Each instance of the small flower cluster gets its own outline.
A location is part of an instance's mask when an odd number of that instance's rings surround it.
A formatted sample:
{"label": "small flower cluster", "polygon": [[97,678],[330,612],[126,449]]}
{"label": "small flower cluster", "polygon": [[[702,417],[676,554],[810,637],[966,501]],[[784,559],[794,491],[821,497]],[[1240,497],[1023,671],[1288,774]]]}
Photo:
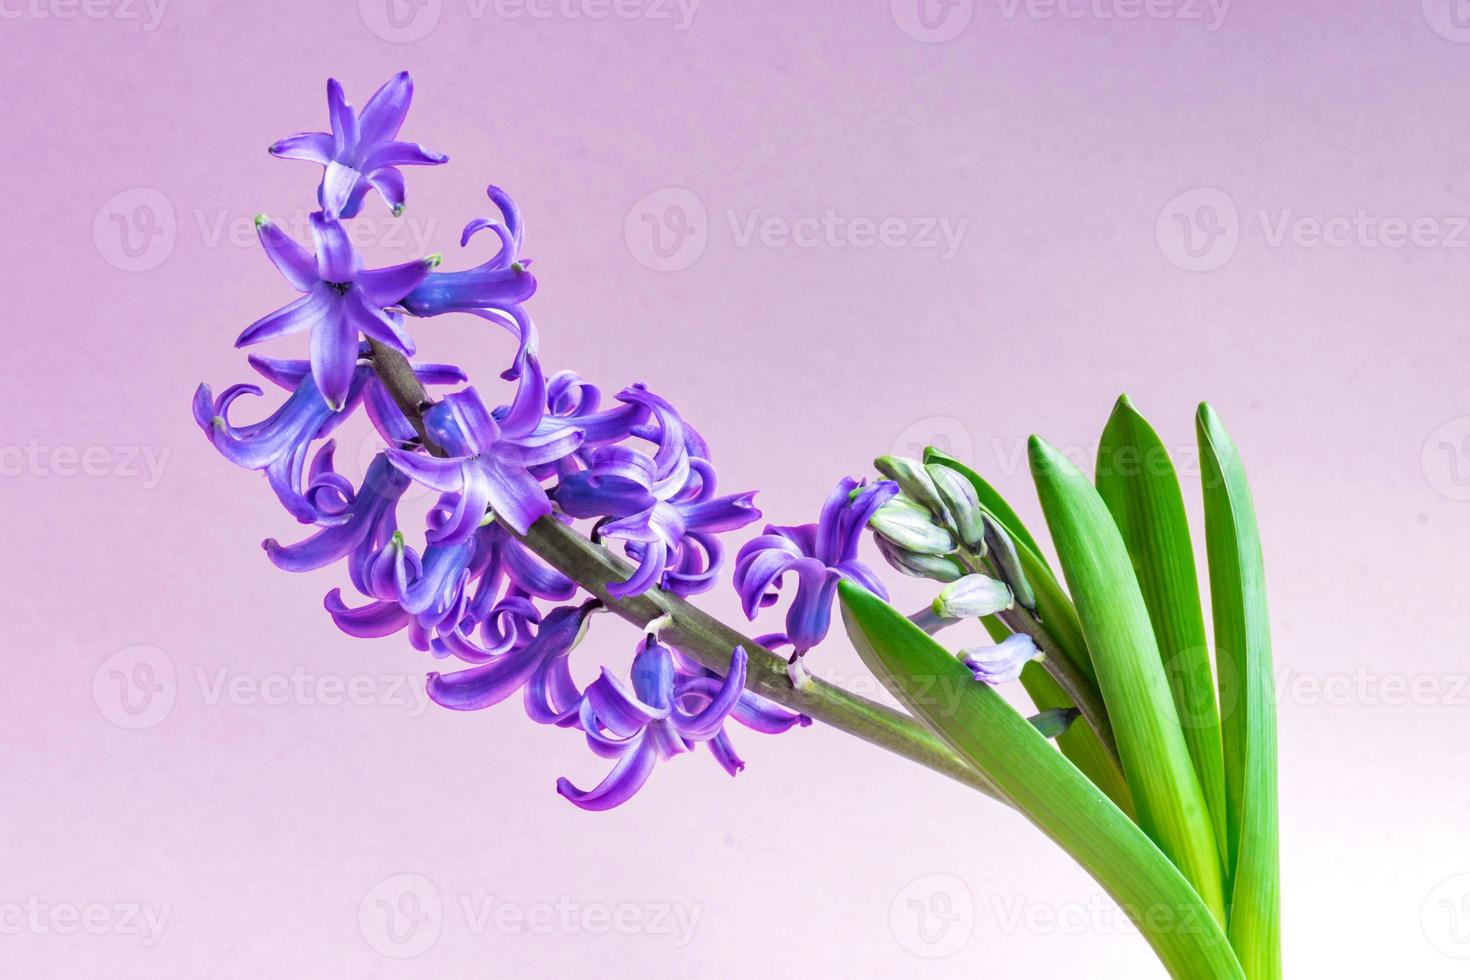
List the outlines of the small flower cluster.
{"label": "small flower cluster", "polygon": [[[301,297],[250,325],[236,342],[241,348],[297,333],[308,334],[308,359],[248,358],[255,371],[289,395],[267,418],[249,424],[232,421],[232,406],[243,394],[262,395],[259,385],[235,384],[216,397],[205,384],[194,394],[193,417],[217,451],[241,467],[262,472],[285,510],[313,531],[298,543],[263,542],[269,559],[285,571],[306,571],[345,561],[357,602],[333,589],[324,602],[337,626],[354,637],[382,637],[405,631],[413,647],[465,666],[429,676],[431,699],[456,711],[481,709],[521,693],[528,716],[539,723],[581,730],[594,753],[614,762],[609,776],[586,792],[561,779],[557,790],[578,807],[599,811],[627,801],[647,780],[656,762],[704,744],[732,775],[743,766],[723,729],[730,718],[759,732],[778,733],[809,720],[745,690],[746,653],[736,648],[723,679],[650,636],[639,645],[628,686],[607,670],[582,689],[568,665],[598,600],[577,601],[579,584],[541,562],[521,539],[536,520],[593,520],[600,540],[619,543],[637,571],[612,594],[629,597],[655,587],[686,596],[712,588],[724,557],[719,535],[759,519],[752,493],[719,495],[708,445],[669,402],[637,384],[604,403],[600,389],[568,371],[546,376],[539,361],[536,329],[525,307],[537,287],[522,249],[523,221],[507,194],[492,185],[487,194],[501,216],[472,220],[461,234],[461,248],[483,230],[499,242],[494,256],[472,269],[443,272],[438,254],[382,269],[364,269],[345,226],[374,191],[398,214],[406,201],[402,165],[442,165],[446,156],[397,138],[412,98],[412,80],[403,72],[384,84],[357,114],[334,79],[327,85],[331,133],[299,133],[272,145],[271,154],[322,165],[310,252],[265,217],[257,219],[258,236],[270,260]],[[452,389],[411,419],[382,378],[377,358],[386,350],[410,359],[417,353],[407,322],[455,312],[477,315],[510,331],[517,349],[500,378],[515,385],[507,404],[494,406],[456,365],[409,361],[422,386]],[[361,406],[384,444],[357,485],[334,467],[334,432]],[[868,519],[864,510],[827,531],[831,541],[791,541],[839,574],[867,574],[852,563],[852,538]],[[399,526],[399,505],[414,482],[436,492],[419,548]]]}

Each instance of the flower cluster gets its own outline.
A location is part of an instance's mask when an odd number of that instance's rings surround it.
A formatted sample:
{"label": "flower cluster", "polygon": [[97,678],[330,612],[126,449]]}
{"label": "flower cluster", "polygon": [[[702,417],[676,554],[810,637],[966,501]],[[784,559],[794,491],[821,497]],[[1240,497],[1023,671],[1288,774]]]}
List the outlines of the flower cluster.
{"label": "flower cluster", "polygon": [[[599,602],[579,597],[579,584],[543,563],[522,541],[536,520],[593,521],[595,536],[620,546],[637,570],[612,593],[629,597],[655,587],[684,596],[712,588],[724,557],[719,535],[758,520],[752,493],[720,495],[708,445],[667,400],[636,384],[605,401],[599,389],[571,372],[543,373],[535,327],[525,307],[537,285],[521,252],[524,224],[507,194],[493,186],[487,191],[500,216],[470,221],[459,244],[488,231],[499,245],[490,260],[463,271],[441,271],[438,254],[381,269],[365,269],[344,223],[359,214],[371,189],[398,214],[406,198],[401,166],[443,164],[447,157],[398,138],[413,92],[406,72],[387,82],[357,114],[334,79],[327,84],[331,133],[298,133],[271,146],[272,155],[322,164],[310,251],[262,215],[256,229],[267,256],[300,297],[245,328],[236,346],[249,346],[297,333],[307,334],[307,359],[249,358],[262,378],[290,394],[269,416],[249,424],[232,420],[234,403],[244,394],[263,395],[257,384],[234,384],[216,398],[206,384],[194,394],[193,417],[220,454],[241,467],[262,472],[285,510],[312,531],[296,543],[263,542],[268,558],[283,570],[300,572],[344,562],[357,600],[333,589],[324,602],[337,627],[356,637],[380,637],[405,632],[413,647],[462,666],[428,676],[431,699],[455,711],[485,708],[519,693],[534,722],[581,730],[594,753],[613,762],[611,774],[590,792],[560,780],[557,790],[581,808],[599,810],[623,803],[644,784],[656,762],[704,744],[732,775],[743,766],[723,729],[730,718],[761,732],[782,732],[808,720],[744,689],[746,653],[737,647],[723,679],[649,636],[633,661],[631,687],[606,670],[583,689],[574,679],[569,660]],[[408,413],[386,381],[385,359],[417,355],[407,324],[447,313],[470,313],[506,328],[517,346],[500,378],[515,385],[506,404],[496,405],[455,365],[407,361],[420,385],[449,391]],[[333,433],[361,407],[383,443],[357,484],[335,468]],[[414,483],[435,491],[418,547],[399,521],[405,495]],[[817,560],[852,575],[850,548],[835,541],[812,552]],[[859,532],[866,518],[851,517],[834,538]]]}

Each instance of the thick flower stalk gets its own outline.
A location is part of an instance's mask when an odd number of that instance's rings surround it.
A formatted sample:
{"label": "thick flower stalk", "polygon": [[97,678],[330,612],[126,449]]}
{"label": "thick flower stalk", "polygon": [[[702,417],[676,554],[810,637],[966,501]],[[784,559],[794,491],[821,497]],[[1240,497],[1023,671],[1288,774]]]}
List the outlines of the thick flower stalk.
{"label": "thick flower stalk", "polygon": [[[402,636],[428,659],[428,697],[447,710],[479,712],[518,698],[532,723],[573,731],[601,763],[592,780],[560,776],[555,790],[574,806],[597,812],[628,803],[664,765],[701,747],[731,776],[743,770],[728,724],[777,735],[819,720],[938,771],[1018,809],[1083,864],[1128,909],[1176,977],[1279,976],[1273,720],[1258,544],[1243,473],[1218,419],[1204,413],[1200,428],[1221,489],[1207,492],[1212,574],[1225,583],[1214,604],[1217,633],[1236,646],[1249,716],[1222,727],[1224,772],[1204,739],[1185,740],[1174,705],[1202,702],[1157,662],[1192,622],[1174,576],[1189,542],[1166,541],[1150,522],[1175,502],[1164,487],[1100,482],[1108,500],[1036,442],[1031,463],[1071,596],[1011,508],[978,475],[933,449],[923,459],[877,458],[877,479],[841,478],[810,523],[770,524],[738,548],[729,577],[748,620],[784,604],[781,628],[753,640],[689,602],[720,583],[731,535],[761,520],[754,491],[721,489],[710,446],[674,403],[640,380],[618,387],[612,397],[574,371],[546,369],[529,307],[538,285],[524,252],[526,224],[508,193],[492,184],[486,193],[500,215],[469,220],[458,245],[494,243],[489,259],[447,272],[438,254],[368,270],[352,247],[348,225],[374,190],[398,213],[406,200],[402,165],[445,163],[445,156],[397,138],[411,101],[412,80],[398,74],[355,113],[335,79],[328,86],[330,132],[298,133],[271,146],[272,155],[321,164],[310,250],[263,217],[256,222],[262,250],[301,297],[247,325],[235,343],[248,347],[305,333],[306,358],[249,357],[251,367],[286,396],[251,423],[234,417],[241,396],[265,397],[259,385],[198,386],[191,409],[204,436],[229,461],[262,474],[287,513],[307,529],[295,541],[264,540],[267,559],[288,573],[342,565],[348,584],[324,596],[327,617],[348,636]],[[451,364],[418,361],[414,333],[449,314],[469,314],[509,333],[513,345],[488,379]],[[850,640],[909,713],[867,700],[822,680],[806,663],[827,637],[838,604]],[[627,679],[605,666],[582,687],[572,658],[606,646],[601,626],[618,618],[636,627],[636,651]],[[934,601],[907,618],[887,604],[888,586],[862,553],[867,541],[898,573],[934,582]],[[380,442],[359,478],[338,469],[335,434],[360,409]],[[1027,719],[993,689],[1019,680],[1039,710]],[[934,636],[982,623],[984,640],[947,649]],[[1191,932],[1142,918],[1159,905],[1193,917]],[[1154,643],[1150,622],[1179,620]],[[1137,440],[1142,429],[1131,422],[1113,437]],[[1228,776],[1230,794],[1203,792]]]}

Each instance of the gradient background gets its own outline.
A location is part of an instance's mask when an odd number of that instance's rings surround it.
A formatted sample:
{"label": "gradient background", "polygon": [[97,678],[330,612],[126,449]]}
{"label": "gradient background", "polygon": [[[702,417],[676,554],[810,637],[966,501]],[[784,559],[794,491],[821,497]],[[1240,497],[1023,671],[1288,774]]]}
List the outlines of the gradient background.
{"label": "gradient background", "polygon": [[[552,792],[558,774],[587,785],[604,771],[572,733],[537,729],[513,706],[466,716],[425,708],[424,659],[400,639],[353,641],[336,632],[319,606],[338,571],[291,579],[268,564],[259,539],[298,534],[261,482],[216,458],[188,417],[195,384],[240,381],[248,369],[229,345],[243,326],[292,295],[255,245],[249,219],[260,210],[300,229],[318,171],[262,152],[285,133],[325,126],[324,78],[339,75],[356,105],[396,69],[413,70],[419,93],[404,134],[452,155],[450,167],[411,170],[409,212],[395,223],[374,200],[359,223],[371,259],[442,249],[458,266],[457,229],[485,212],[484,183],[507,186],[527,213],[545,361],[615,388],[642,378],[676,401],[713,442],[727,488],[757,487],[770,520],[810,520],[832,481],[881,453],[936,441],[977,464],[1036,522],[1022,440],[1038,431],[1087,464],[1113,398],[1126,389],[1174,449],[1198,516],[1191,413],[1201,397],[1216,403],[1247,457],[1263,527],[1281,677],[1282,828],[1287,972],[1291,976],[1463,977],[1470,957],[1470,701],[1464,549],[1470,529],[1470,389],[1465,380],[1470,230],[1470,12],[1436,0],[1208,4],[1090,0],[1064,8],[996,1],[860,3],[705,0],[688,16],[670,2],[567,0],[533,7],[458,0],[329,3],[0,0],[8,367],[0,387],[5,560],[0,566],[6,664],[0,691],[0,975],[11,977],[850,976],[1014,977],[1042,968],[1107,979],[1160,976],[1148,950],[1091,880],[1020,818],[954,784],[828,729],[737,739],[750,767],[732,782],[703,754],[664,766],[633,804],[603,816],[579,812]],[[510,348],[475,322],[421,324],[421,350],[468,364],[486,387]],[[779,232],[828,213],[897,228],[881,245],[841,231],[791,242]],[[625,662],[633,631],[602,619],[579,665]],[[872,690],[840,634],[813,659],[819,673]],[[625,922],[605,936],[546,922],[539,902]],[[141,930],[128,905],[168,917],[160,935]],[[952,250],[919,233],[942,222],[958,234]],[[683,934],[658,909],[699,914]],[[725,587],[706,606],[738,615]],[[1313,222],[1348,235],[1314,240]]]}

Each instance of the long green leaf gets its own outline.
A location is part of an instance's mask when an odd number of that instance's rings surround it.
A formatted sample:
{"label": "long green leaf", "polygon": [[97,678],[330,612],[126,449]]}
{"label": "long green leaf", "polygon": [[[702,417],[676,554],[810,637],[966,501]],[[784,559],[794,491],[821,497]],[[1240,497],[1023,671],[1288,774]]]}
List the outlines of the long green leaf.
{"label": "long green leaf", "polygon": [[1145,605],[1125,547],[1112,517],[1093,485],[1065,456],[1035,436],[1029,446],[1031,469],[1042,507],[1094,661],[1141,827],[1187,876],[1220,923],[1225,922],[1221,861],[1201,786],[1191,761]]}
{"label": "long green leaf", "polygon": [[1207,549],[1223,724],[1230,871],[1232,875],[1230,937],[1251,980],[1275,980],[1281,976],[1279,866],[1275,697],[1263,563],[1254,507],[1242,464],[1229,436],[1212,407],[1201,404],[1196,421],[1202,461]]}
{"label": "long green leaf", "polygon": [[[1038,543],[1009,503],[980,475],[956,459],[932,447],[925,451],[924,462],[945,466],[965,477],[974,486],[983,509],[1006,529],[1014,541],[1024,571],[1036,595],[1039,615],[1051,636],[1074,663],[1094,682],[1095,675],[1074,607],[1042,555]],[[1124,811],[1133,816],[1134,810],[1131,794],[1123,775],[1090,726],[1077,724],[1058,741],[1058,747]],[[1021,682],[1038,710],[1074,706],[1040,664],[1030,664],[1022,671]],[[993,618],[985,620],[987,629],[997,641],[1009,634],[1009,630]]]}
{"label": "long green leaf", "polygon": [[1223,756],[1217,705],[1192,544],[1181,490],[1169,453],[1155,431],[1124,395],[1119,399],[1100,440],[1095,476],[1096,488],[1112,514],[1126,546],[1144,598],[1191,757],[1205,797],[1221,854],[1227,850]]}
{"label": "long green leaf", "polygon": [[857,585],[845,581],[838,587],[847,630],[864,662],[907,707],[996,785],[1034,824],[1076,859],[1135,921],[1173,977],[1194,979],[1245,978],[1224,934],[1191,885],[1148,837],[992,688],[975,682],[969,671],[935,641],[896,610]]}

